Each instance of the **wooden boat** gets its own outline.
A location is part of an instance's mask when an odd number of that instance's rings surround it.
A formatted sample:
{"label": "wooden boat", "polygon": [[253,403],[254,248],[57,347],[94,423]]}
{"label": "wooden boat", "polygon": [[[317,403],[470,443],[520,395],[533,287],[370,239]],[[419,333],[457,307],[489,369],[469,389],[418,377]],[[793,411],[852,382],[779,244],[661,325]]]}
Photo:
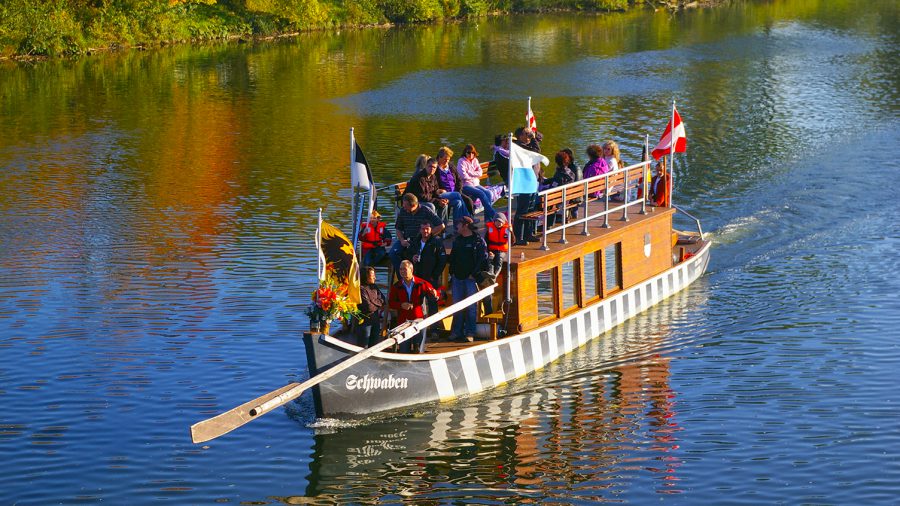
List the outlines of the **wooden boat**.
{"label": "wooden boat", "polygon": [[[610,173],[540,192],[540,209],[530,217],[549,223],[548,217],[560,212],[561,224],[542,227],[542,242],[511,248],[505,293],[499,286],[494,294],[496,308],[506,299],[511,301],[505,314],[497,313],[481,317],[489,331],[484,340],[467,343],[430,343],[425,354],[404,354],[378,351],[346,368],[346,360],[364,350],[331,335],[307,333],[303,336],[311,378],[331,370],[336,373],[313,387],[317,417],[360,416],[429,402],[444,401],[477,394],[532,373],[693,283],[707,270],[711,243],[704,237],[698,220],[684,212],[697,225],[697,232],[685,233],[673,229],[673,217],[681,210],[676,207],[654,207],[643,199],[627,200],[640,187],[646,196],[647,161]],[[565,219],[577,207],[579,219]],[[624,196],[624,202],[615,202],[610,196]]]}

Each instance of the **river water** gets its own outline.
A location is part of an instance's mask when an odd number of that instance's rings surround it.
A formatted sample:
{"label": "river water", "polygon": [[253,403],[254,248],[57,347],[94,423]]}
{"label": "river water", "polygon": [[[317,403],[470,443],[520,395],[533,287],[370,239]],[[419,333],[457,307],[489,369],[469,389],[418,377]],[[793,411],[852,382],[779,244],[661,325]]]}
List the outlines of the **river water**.
{"label": "river water", "polygon": [[[900,350],[900,228],[894,192],[900,167],[900,46],[896,2],[785,0],[685,12],[507,17],[438,26],[312,34],[270,43],[179,47],[1,68],[0,77],[0,402],[0,504],[253,504],[412,503],[417,504],[770,503],[893,504],[900,493],[900,391],[895,387]],[[715,243],[709,271],[697,284],[538,373],[472,399],[361,421],[315,420],[309,395],[205,446],[190,444],[189,425],[307,375],[300,335],[316,270],[311,239],[318,207],[327,219],[348,230],[348,133],[352,126],[381,184],[406,179],[417,154],[473,142],[485,158],[494,135],[522,124],[529,95],[549,152],[615,138],[627,161],[637,161],[644,135],[658,139],[675,98],[687,128],[688,152],[677,160],[675,201],[699,217]]]}

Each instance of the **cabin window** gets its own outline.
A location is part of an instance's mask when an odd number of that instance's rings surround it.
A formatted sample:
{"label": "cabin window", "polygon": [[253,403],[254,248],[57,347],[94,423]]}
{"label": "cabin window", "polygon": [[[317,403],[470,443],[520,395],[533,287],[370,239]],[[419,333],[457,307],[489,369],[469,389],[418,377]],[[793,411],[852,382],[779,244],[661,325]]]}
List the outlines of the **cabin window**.
{"label": "cabin window", "polygon": [[584,256],[582,262],[584,266],[583,282],[584,290],[584,295],[587,300],[601,295],[597,281],[597,265],[598,257],[594,251]]}
{"label": "cabin window", "polygon": [[605,293],[613,292],[622,288],[621,265],[621,243],[616,243],[606,247],[604,250],[605,289]]}
{"label": "cabin window", "polygon": [[578,305],[577,294],[578,284],[576,274],[576,266],[574,261],[565,262],[561,265],[562,279],[562,302],[563,312]]}
{"label": "cabin window", "polygon": [[555,269],[551,269],[537,273],[537,286],[538,320],[556,316],[555,304],[556,294],[554,279]]}

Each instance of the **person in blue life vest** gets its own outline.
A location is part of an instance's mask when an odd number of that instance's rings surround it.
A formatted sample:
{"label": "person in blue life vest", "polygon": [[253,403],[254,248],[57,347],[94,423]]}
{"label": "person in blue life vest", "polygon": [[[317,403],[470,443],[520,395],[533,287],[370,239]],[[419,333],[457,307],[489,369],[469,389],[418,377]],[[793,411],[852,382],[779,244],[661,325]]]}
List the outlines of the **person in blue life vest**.
{"label": "person in blue life vest", "polygon": [[386,256],[387,252],[386,247],[391,244],[392,238],[390,231],[386,228],[386,224],[380,219],[381,217],[377,210],[373,210],[368,222],[363,222],[360,229],[359,236],[362,252],[362,266],[373,266],[378,264]]}

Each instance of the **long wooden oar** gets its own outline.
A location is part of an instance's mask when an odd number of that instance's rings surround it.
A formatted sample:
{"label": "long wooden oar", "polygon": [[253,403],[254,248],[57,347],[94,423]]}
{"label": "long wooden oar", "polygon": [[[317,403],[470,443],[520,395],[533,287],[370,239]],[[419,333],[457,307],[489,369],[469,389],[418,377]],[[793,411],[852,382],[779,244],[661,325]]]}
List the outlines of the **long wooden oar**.
{"label": "long wooden oar", "polygon": [[492,293],[497,285],[494,284],[420,321],[407,322],[391,330],[389,338],[373,347],[368,348],[336,365],[330,369],[302,383],[292,383],[252,400],[224,413],[197,423],[191,426],[191,435],[193,443],[200,443],[217,438],[300,396],[307,389],[323,381],[385,349],[414,337],[422,330],[454,313],[466,308]]}

